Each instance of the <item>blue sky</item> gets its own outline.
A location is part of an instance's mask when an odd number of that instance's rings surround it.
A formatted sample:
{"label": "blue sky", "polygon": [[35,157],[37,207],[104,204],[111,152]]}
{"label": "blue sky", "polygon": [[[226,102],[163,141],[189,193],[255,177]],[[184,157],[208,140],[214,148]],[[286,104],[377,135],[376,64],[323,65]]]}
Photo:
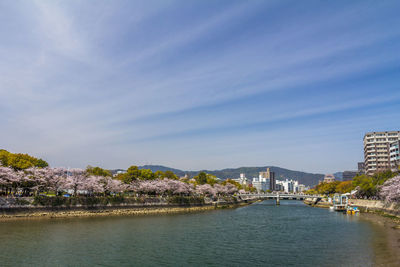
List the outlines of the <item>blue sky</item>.
{"label": "blue sky", "polygon": [[354,169],[363,156],[362,139],[365,131],[400,130],[400,3],[395,1],[192,1],[147,0],[143,1],[44,1],[21,1],[8,0],[0,2],[0,146],[13,152],[25,152],[47,159],[52,166],[83,167],[89,164],[112,168],[126,168],[131,165],[158,164],[189,170],[271,165],[297,170],[324,173]]}

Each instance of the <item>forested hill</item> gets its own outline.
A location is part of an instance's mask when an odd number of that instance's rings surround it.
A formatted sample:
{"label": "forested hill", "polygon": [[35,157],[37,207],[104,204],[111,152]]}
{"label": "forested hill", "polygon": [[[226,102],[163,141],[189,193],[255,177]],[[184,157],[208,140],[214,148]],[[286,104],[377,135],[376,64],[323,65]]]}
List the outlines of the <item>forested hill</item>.
{"label": "forested hill", "polygon": [[[278,180],[288,179],[292,179],[297,180],[301,183],[306,185],[313,186],[317,184],[319,180],[323,180],[324,174],[317,174],[295,171],[273,166],[265,166],[263,167],[248,167],[232,168],[220,170],[200,170],[212,174],[219,178],[223,179],[232,178],[238,178],[240,175],[240,173],[245,173],[246,177],[250,179],[254,177],[258,177],[258,172],[265,171],[268,167],[275,173]],[[187,174],[191,177],[196,175],[201,171],[185,171],[181,170],[158,165],[146,165],[138,167],[141,169],[150,169],[154,172],[159,170],[162,171],[170,170],[179,176],[183,176]]]}

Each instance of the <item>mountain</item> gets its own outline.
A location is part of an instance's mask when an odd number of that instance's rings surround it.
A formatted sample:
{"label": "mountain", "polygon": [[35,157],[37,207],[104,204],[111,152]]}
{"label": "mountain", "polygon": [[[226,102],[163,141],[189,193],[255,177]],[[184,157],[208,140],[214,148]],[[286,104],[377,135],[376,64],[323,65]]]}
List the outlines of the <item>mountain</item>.
{"label": "mountain", "polygon": [[[219,170],[200,170],[212,174],[219,178],[223,179],[232,178],[238,178],[240,175],[240,173],[245,173],[246,177],[250,179],[254,177],[258,177],[258,173],[262,171],[266,171],[268,167],[274,172],[277,180],[292,179],[297,180],[301,183],[307,186],[313,186],[317,184],[319,180],[323,180],[324,176],[323,174],[316,174],[297,171],[287,169],[273,166],[266,166],[262,167],[249,167],[231,168]],[[158,165],[146,165],[138,167],[141,169],[149,169],[154,172],[159,170],[164,171],[170,170],[179,176],[183,176],[187,174],[191,177],[196,175],[201,171],[185,171],[164,166]]]}

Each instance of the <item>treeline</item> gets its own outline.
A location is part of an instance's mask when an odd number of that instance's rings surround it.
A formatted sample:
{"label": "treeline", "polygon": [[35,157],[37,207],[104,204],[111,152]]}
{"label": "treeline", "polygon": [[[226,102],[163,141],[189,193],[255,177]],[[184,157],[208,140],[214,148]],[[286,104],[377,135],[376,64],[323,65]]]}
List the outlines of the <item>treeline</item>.
{"label": "treeline", "polygon": [[118,174],[113,176],[111,171],[98,167],[89,166],[85,169],[50,168],[46,162],[26,154],[15,154],[2,150],[2,156],[0,160],[0,194],[8,196],[35,196],[39,195],[56,196],[61,196],[68,194],[75,196],[79,195],[84,196],[131,195],[137,196],[142,195],[167,197],[168,196],[206,196],[214,198],[221,196],[233,195],[239,191],[243,193],[250,188],[244,188],[237,182],[230,180],[220,181],[215,176],[202,172],[192,178],[180,178],[170,171],[159,171],[153,172],[147,169],[140,169],[136,166],[132,166],[128,168],[127,172]]}
{"label": "treeline", "polygon": [[355,197],[366,199],[380,199],[392,202],[400,200],[400,179],[399,172],[393,172],[389,170],[387,171],[377,173],[371,176],[363,174],[355,176],[352,180],[346,181],[337,181],[329,183],[321,183],[305,193],[312,194],[322,194],[331,195],[337,193],[343,194],[344,193],[349,193],[355,190]]}

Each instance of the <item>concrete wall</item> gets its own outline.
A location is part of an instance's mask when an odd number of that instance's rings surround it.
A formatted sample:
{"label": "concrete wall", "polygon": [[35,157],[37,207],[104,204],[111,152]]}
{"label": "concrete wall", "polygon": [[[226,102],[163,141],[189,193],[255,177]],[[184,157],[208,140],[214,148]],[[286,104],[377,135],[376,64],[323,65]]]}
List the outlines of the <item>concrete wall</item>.
{"label": "concrete wall", "polygon": [[400,216],[400,204],[398,203],[386,203],[382,201],[378,200],[374,200],[354,199],[349,199],[349,203],[350,205],[359,207],[361,211],[367,211],[384,212],[392,215],[399,216]]}

